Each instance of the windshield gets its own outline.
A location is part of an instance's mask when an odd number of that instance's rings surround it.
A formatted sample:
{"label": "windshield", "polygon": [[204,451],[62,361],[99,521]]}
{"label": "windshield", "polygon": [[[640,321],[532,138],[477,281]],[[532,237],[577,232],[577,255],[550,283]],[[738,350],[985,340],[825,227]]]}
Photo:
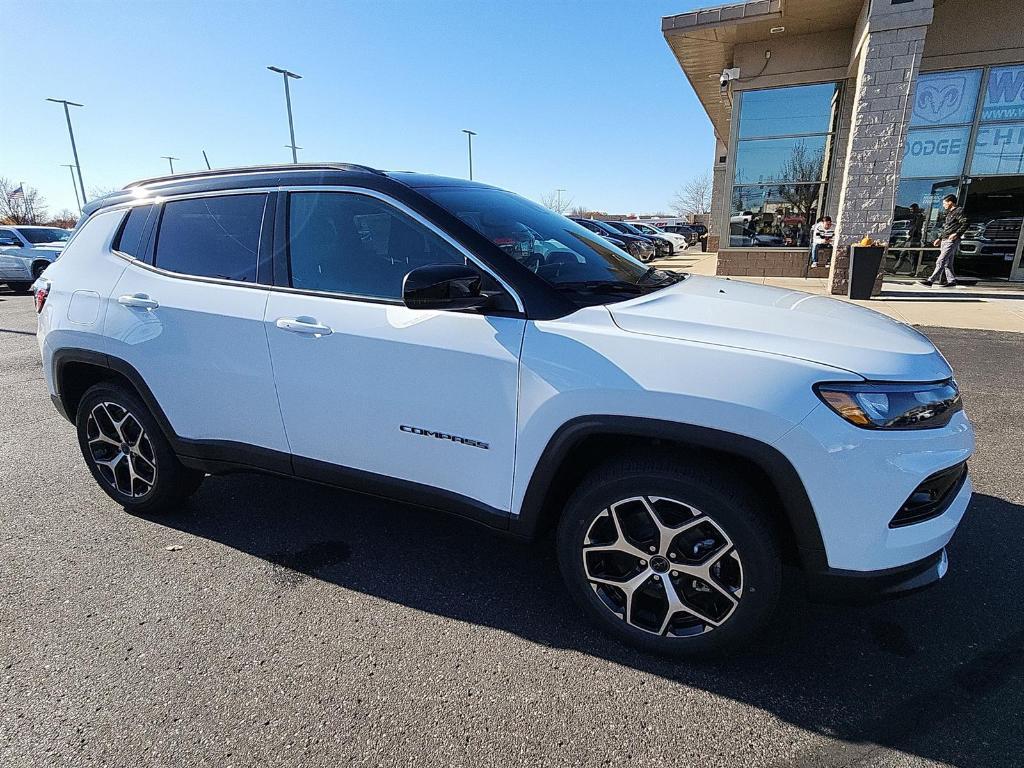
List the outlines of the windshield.
{"label": "windshield", "polygon": [[27,228],[18,230],[24,238],[33,244],[41,244],[67,241],[71,235],[71,231],[59,228]]}
{"label": "windshield", "polygon": [[661,229],[654,225],[648,224],[636,224],[635,227],[639,229],[643,232],[647,234],[663,234],[664,230]]}
{"label": "windshield", "polygon": [[612,225],[621,231],[631,234],[643,236],[645,234],[632,224],[625,222],[613,222]]}
{"label": "windshield", "polygon": [[592,283],[625,283],[636,285],[649,276],[650,270],[643,264],[580,225],[542,206],[503,190],[474,187],[419,188],[420,192],[459,218],[540,277],[556,287]]}

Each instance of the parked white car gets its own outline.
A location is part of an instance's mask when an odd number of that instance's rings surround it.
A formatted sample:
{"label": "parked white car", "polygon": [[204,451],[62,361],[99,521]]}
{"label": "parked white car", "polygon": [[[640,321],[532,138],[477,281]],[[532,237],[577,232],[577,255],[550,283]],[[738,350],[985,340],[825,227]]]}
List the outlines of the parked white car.
{"label": "parked white car", "polygon": [[116,502],[146,518],[180,505],[209,474],[263,470],[454,512],[523,538],[553,529],[564,582],[587,616],[611,634],[642,649],[683,656],[716,652],[748,639],[766,624],[780,596],[784,562],[801,568],[815,594],[889,596],[934,583],[947,573],[946,549],[972,497],[967,462],[974,450],[973,432],[947,361],[922,333],[879,314],[829,297],[651,268],[575,222],[509,192],[465,180],[331,164],[226,170],[140,182],[92,204],[62,258],[35,284],[44,379],[56,408],[75,424],[82,456],[97,483]]}
{"label": "parked white car", "polygon": [[71,230],[55,227],[20,225],[2,225],[0,229],[0,283],[6,283],[11,290],[17,292],[28,292],[34,280],[57,258],[72,234]]}
{"label": "parked white car", "polygon": [[645,235],[657,237],[667,240],[672,244],[674,253],[678,254],[686,251],[689,246],[689,241],[682,235],[675,233],[669,232],[649,223],[630,220],[628,223]]}

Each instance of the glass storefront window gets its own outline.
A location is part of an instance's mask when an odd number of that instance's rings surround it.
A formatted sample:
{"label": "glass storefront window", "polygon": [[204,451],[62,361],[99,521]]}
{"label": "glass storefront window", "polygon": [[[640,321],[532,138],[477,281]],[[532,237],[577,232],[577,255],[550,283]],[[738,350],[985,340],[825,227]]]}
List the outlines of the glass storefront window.
{"label": "glass storefront window", "polygon": [[975,175],[1009,175],[1024,174],[1024,122],[1019,123],[983,125],[978,128],[971,167],[971,173]]}
{"label": "glass storefront window", "polygon": [[919,75],[915,89],[911,127],[918,127],[973,123],[982,73],[981,69],[931,73]]}
{"label": "glass storefront window", "polygon": [[809,230],[823,212],[830,157],[841,96],[839,83],[824,83],[742,92],[739,101],[739,125],[735,154],[729,245],[733,247],[784,248],[809,247]]}
{"label": "glass storefront window", "polygon": [[811,136],[798,138],[745,140],[737,142],[735,179],[738,184],[785,182],[799,182],[822,181],[825,169],[826,136]]}
{"label": "glass storefront window", "polygon": [[748,91],[742,94],[742,100],[738,135],[740,139],[756,137],[789,136],[827,133],[832,130],[834,115],[837,108],[839,89],[835,82],[811,85]]}
{"label": "glass storefront window", "polygon": [[915,177],[933,177],[937,175],[959,176],[963,170],[970,138],[970,126],[962,127],[909,130],[907,134],[901,174],[904,178]]}
{"label": "glass storefront window", "polygon": [[734,186],[730,222],[730,236],[729,247],[809,247],[809,232],[824,204],[825,184],[782,184],[772,185]]}
{"label": "glass storefront window", "polygon": [[1004,121],[1024,119],[1024,65],[994,68],[990,72],[981,117],[982,121]]}
{"label": "glass storefront window", "polygon": [[933,269],[937,250],[931,245],[938,236],[945,213],[940,201],[945,195],[958,193],[959,178],[951,179],[902,179],[898,187],[894,215],[894,219],[886,261],[886,270],[893,274],[922,276],[929,263]]}

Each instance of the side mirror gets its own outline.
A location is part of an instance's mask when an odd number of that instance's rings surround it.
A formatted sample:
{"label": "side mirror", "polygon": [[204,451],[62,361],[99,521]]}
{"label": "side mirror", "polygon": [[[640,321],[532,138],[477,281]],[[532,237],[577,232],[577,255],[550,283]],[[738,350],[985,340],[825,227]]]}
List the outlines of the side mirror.
{"label": "side mirror", "polygon": [[440,309],[453,310],[485,307],[490,301],[490,297],[481,294],[481,276],[477,271],[465,265],[452,264],[450,265],[430,265],[416,268],[407,273],[403,282],[403,301],[408,308],[417,309]]}

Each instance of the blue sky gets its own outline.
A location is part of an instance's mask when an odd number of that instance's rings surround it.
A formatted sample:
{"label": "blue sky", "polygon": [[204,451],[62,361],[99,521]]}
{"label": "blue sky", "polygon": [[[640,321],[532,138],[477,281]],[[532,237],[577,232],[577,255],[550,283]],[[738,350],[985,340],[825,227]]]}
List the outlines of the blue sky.
{"label": "blue sky", "polygon": [[175,170],[202,168],[205,148],[214,167],[290,161],[282,82],[264,68],[273,63],[304,75],[291,90],[300,161],[339,160],[458,176],[466,174],[465,127],[474,130],[474,177],[536,199],[560,186],[577,202],[599,211],[638,212],[664,211],[681,181],[710,168],[714,146],[711,126],[660,33],[660,17],[713,3],[690,0],[459,2],[452,0],[352,0],[336,2],[69,2],[6,0],[0,43],[5,63],[4,116],[0,123],[0,175],[38,187],[53,210],[75,207],[70,175],[60,164],[73,162],[62,109],[44,98],[64,98],[86,104],[72,113],[86,188],[109,188],[167,171],[162,155],[180,156]]}

